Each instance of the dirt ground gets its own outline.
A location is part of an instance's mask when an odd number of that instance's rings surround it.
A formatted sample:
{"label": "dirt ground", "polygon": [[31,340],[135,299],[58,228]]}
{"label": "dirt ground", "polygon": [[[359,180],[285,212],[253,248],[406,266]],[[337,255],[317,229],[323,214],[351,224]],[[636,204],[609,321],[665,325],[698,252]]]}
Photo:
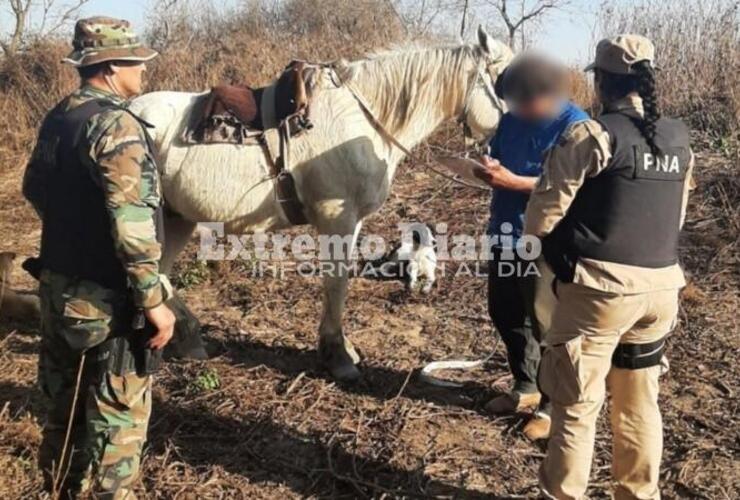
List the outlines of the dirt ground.
{"label": "dirt ground", "polygon": [[[429,296],[410,296],[399,283],[354,279],[351,285],[344,328],[363,355],[363,381],[347,388],[334,383],[319,367],[315,350],[320,307],[320,280],[296,276],[252,278],[245,262],[203,266],[184,258],[178,270],[185,298],[201,319],[213,358],[206,362],[173,362],[157,377],[153,415],[140,488],[141,498],[395,498],[399,497],[530,498],[536,496],[536,474],[544,446],[527,442],[520,433],[526,416],[492,418],[482,413],[482,405],[510,382],[501,343],[488,368],[459,376],[466,383],[462,389],[431,388],[416,380],[417,369],[429,360],[484,357],[494,348],[494,335],[485,310],[485,278],[444,276]],[[680,323],[669,344],[671,371],[664,377],[661,401],[665,424],[665,450],[661,478],[665,498],[740,498],[740,390],[738,310],[740,306],[740,274],[738,249],[740,186],[735,165],[717,155],[701,153],[697,165],[697,188],[691,203],[683,243],[683,260],[691,283],[683,293]],[[35,326],[0,322],[0,499],[38,497],[40,480],[35,466],[44,402],[35,385],[38,340]],[[396,222],[414,220],[449,223],[449,233],[479,233],[487,217],[487,197],[406,165],[400,171],[390,199],[363,229],[397,239]],[[22,165],[17,165],[0,173],[0,249],[31,256],[38,245],[39,225],[19,194]],[[610,486],[610,435],[602,418],[589,493],[593,498],[607,498]],[[29,289],[34,284],[18,269],[13,276],[16,288]]]}

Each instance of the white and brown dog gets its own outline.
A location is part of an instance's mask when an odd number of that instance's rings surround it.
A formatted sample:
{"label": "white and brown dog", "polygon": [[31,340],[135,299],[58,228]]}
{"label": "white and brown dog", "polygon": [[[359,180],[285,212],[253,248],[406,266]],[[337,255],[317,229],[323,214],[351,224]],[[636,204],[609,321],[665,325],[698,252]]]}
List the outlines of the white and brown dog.
{"label": "white and brown dog", "polygon": [[399,280],[404,282],[408,290],[413,292],[420,291],[426,295],[432,290],[436,277],[437,260],[435,235],[428,225],[421,223],[415,223],[410,225],[399,243],[384,257],[368,263],[363,266],[363,276],[387,280]]}

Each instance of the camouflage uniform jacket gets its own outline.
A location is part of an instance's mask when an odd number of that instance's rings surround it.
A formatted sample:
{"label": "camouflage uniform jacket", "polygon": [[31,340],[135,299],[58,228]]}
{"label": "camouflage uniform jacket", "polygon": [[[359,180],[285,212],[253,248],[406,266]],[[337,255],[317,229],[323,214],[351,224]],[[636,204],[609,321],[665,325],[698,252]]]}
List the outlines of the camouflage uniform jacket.
{"label": "camouflage uniform jacket", "polygon": [[[135,305],[139,307],[150,308],[159,305],[164,299],[162,279],[159,273],[160,245],[157,241],[153,217],[154,212],[161,202],[161,189],[153,153],[149,149],[146,134],[141,123],[129,113],[121,109],[112,108],[93,116],[86,125],[84,134],[77,147],[80,163],[88,168],[93,179],[105,193],[106,206],[111,222],[115,249],[125,269]],[[23,193],[41,216],[43,214],[47,180],[43,162],[34,160],[43,153],[41,144],[37,144],[25,175],[23,185]],[[120,107],[127,107],[126,101],[112,94],[90,86],[83,86],[62,101],[60,110],[69,111],[91,99],[106,100]]]}

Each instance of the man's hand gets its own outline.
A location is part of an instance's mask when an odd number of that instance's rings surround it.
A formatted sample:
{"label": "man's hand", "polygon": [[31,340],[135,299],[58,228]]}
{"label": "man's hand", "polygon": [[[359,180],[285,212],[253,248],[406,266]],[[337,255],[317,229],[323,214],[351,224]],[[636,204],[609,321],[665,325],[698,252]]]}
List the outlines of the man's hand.
{"label": "man's hand", "polygon": [[176,318],[170,309],[163,303],[158,306],[145,310],[145,316],[157,330],[156,334],[148,342],[149,347],[153,349],[161,349],[169,342],[173,335]]}
{"label": "man's hand", "polygon": [[484,168],[477,168],[474,172],[477,177],[485,182],[494,189],[499,189],[529,193],[533,191],[536,181],[536,177],[526,177],[517,175],[513,173],[505,167],[497,160],[483,155],[481,162]]}

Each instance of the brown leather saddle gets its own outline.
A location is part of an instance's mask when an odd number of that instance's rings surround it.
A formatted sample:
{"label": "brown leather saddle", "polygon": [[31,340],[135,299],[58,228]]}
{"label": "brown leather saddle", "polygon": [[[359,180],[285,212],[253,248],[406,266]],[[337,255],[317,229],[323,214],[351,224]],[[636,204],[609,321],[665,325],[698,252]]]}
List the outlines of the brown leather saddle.
{"label": "brown leather saddle", "polygon": [[181,136],[184,142],[192,144],[224,144],[257,145],[263,147],[275,184],[275,194],[288,220],[295,225],[308,223],[290,169],[290,139],[313,127],[309,118],[310,99],[311,95],[309,81],[313,70],[322,66],[294,60],[285,69],[275,83],[269,86],[255,89],[245,85],[223,85],[212,88],[211,92],[200,97],[196,103],[190,120]]}
{"label": "brown leather saddle", "polygon": [[[226,143],[233,144],[259,144],[266,128],[273,128],[286,121],[291,137],[311,128],[311,124],[308,116],[309,104],[309,92],[306,80],[306,63],[302,61],[293,61],[285,69],[274,85],[269,87],[253,88],[246,85],[221,85],[212,88],[210,93],[203,95],[196,104],[194,113],[182,136],[185,142],[196,144]],[[272,123],[265,124],[264,117],[267,113]]]}

